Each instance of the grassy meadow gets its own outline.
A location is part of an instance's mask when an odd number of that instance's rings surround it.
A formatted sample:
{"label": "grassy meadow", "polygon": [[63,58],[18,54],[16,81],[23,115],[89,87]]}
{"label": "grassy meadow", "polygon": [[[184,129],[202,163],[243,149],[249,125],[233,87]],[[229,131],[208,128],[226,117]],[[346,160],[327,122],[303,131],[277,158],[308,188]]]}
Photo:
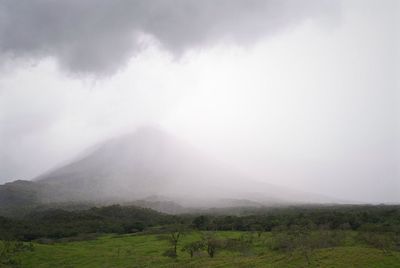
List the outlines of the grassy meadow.
{"label": "grassy meadow", "polygon": [[169,242],[160,234],[141,234],[109,235],[101,236],[91,240],[71,242],[60,242],[48,244],[34,243],[34,251],[23,251],[19,253],[15,257],[21,267],[50,267],[94,267],[187,267],[361,267],[400,267],[400,251],[388,252],[362,244],[356,238],[356,232],[346,231],[345,239],[342,245],[337,247],[316,249],[309,253],[309,264],[301,251],[285,252],[270,249],[273,240],[271,232],[264,232],[260,237],[256,234],[250,232],[226,231],[217,231],[214,236],[222,239],[251,237],[252,242],[250,247],[240,250],[233,250],[217,249],[214,257],[210,258],[206,251],[202,250],[198,252],[191,258],[189,253],[182,251],[183,245],[202,238],[200,232],[192,232],[184,234],[178,244],[178,258],[163,257],[163,252],[170,247]]}

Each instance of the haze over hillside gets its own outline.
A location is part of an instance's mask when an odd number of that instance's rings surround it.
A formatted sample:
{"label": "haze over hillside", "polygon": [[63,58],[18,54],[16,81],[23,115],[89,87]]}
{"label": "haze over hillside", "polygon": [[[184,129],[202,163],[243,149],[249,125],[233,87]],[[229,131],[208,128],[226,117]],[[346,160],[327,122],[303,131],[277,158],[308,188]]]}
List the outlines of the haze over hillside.
{"label": "haze over hillside", "polygon": [[254,201],[278,203],[283,202],[322,202],[333,201],[325,198],[302,194],[272,185],[257,182],[220,163],[206,156],[191,146],[155,127],[141,127],[134,133],[106,141],[89,154],[66,165],[38,177],[36,181],[46,183],[74,194],[78,199],[97,200],[132,200],[145,198],[152,195],[163,196],[188,204],[209,204],[222,199],[250,199]]}
{"label": "haze over hillside", "polygon": [[[338,200],[313,194],[308,194],[265,183],[258,182],[249,177],[239,173],[233,168],[227,166],[205,155],[190,145],[156,127],[142,127],[133,133],[105,141],[68,164],[50,171],[34,179],[34,182],[20,182],[14,185],[13,189],[18,196],[18,191],[29,189],[35,194],[29,194],[42,202],[126,202],[138,200],[157,201],[172,201],[184,206],[207,207],[251,206],[274,205],[294,203],[317,203],[338,202]],[[13,185],[8,183],[8,189]],[[18,201],[23,203],[25,199]]]}

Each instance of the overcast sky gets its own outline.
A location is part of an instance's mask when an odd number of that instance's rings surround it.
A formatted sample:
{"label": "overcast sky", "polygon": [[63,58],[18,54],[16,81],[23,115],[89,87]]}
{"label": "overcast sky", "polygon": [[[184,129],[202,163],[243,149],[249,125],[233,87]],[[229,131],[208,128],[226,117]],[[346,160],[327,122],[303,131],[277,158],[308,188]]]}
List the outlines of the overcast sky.
{"label": "overcast sky", "polygon": [[156,124],[214,157],[259,180],[349,200],[376,202],[400,202],[400,28],[400,3],[395,0],[372,1],[218,0],[137,0],[133,1],[83,0],[56,1],[52,0],[0,0],[0,183],[20,179],[31,179],[45,171],[70,160],[84,149],[107,138],[131,131],[144,124]]}

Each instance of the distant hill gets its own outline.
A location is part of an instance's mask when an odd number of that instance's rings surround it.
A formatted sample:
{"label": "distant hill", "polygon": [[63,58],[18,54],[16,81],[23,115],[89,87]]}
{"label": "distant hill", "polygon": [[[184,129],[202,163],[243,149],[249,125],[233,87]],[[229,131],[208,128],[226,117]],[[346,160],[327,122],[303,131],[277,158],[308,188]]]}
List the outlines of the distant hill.
{"label": "distant hill", "polygon": [[0,185],[0,207],[17,206],[29,205],[40,202],[41,186],[35,182],[18,180],[13,182],[4,184],[5,185]]}
{"label": "distant hill", "polygon": [[[300,202],[305,203],[327,203],[336,201],[327,197],[304,193],[265,183],[256,182],[245,176],[238,174],[235,170],[207,157],[193,147],[179,140],[173,136],[157,128],[149,127],[144,127],[131,134],[106,141],[79,158],[75,159],[66,165],[48,172],[36,178],[32,181],[17,181],[0,186],[0,203],[8,205],[21,205],[38,203],[65,202],[138,202],[144,206],[153,208],[158,206],[160,211],[168,212],[181,211],[181,205],[188,207],[210,207],[255,206],[285,204]],[[163,200],[148,200],[152,197],[163,197]]]}

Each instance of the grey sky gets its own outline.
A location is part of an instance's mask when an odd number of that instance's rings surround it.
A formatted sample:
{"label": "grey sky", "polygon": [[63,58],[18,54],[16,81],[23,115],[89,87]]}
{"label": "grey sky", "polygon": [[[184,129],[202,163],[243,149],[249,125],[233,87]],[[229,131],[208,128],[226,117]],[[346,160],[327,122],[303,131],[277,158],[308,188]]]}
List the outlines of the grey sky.
{"label": "grey sky", "polygon": [[0,182],[18,179],[29,179],[72,158],[82,150],[106,138],[133,130],[140,125],[148,123],[158,124],[212,156],[260,180],[345,199],[376,202],[400,202],[400,162],[399,25],[399,5],[397,1],[266,1],[262,0],[178,1],[54,1],[48,0],[14,1],[0,0]]}
{"label": "grey sky", "polygon": [[171,1],[157,0],[110,1],[106,0],[76,0],[64,1],[42,0],[28,0],[18,1],[0,0],[0,54],[3,59],[20,57],[38,59],[49,56],[54,57],[66,68],[73,72],[94,73],[114,72],[126,63],[130,57],[139,52],[147,42],[142,39],[153,38],[162,46],[175,53],[182,53],[186,48],[199,47],[210,42],[226,38],[234,42],[251,43],[264,36],[278,31],[307,19],[322,16],[326,19],[338,12],[338,3],[327,1],[306,0],[301,2],[292,0],[220,0],[216,2],[212,0],[175,0]]}

